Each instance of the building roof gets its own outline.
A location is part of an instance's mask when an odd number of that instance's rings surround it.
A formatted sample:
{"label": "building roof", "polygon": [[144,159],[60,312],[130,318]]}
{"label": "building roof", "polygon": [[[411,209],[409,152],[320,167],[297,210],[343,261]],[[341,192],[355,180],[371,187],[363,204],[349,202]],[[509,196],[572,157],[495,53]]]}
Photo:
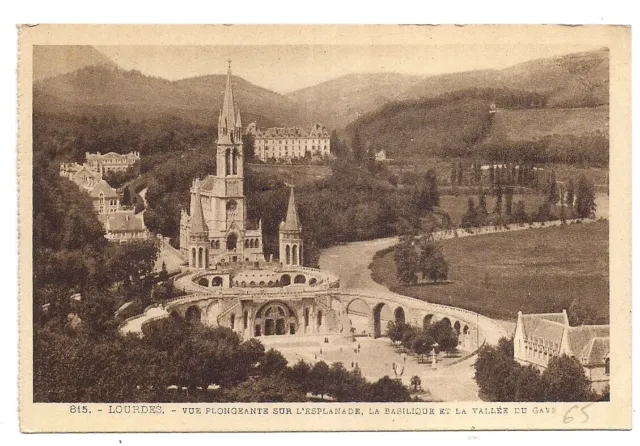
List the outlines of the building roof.
{"label": "building roof", "polygon": [[214,175],[209,175],[203,179],[200,183],[200,190],[205,191],[212,191],[214,187],[215,181],[217,177]]}
{"label": "building roof", "polygon": [[137,215],[132,211],[121,211],[116,213],[107,214],[103,217],[106,231],[111,233],[118,232],[139,232],[147,230],[142,215]]}
{"label": "building roof", "polygon": [[583,364],[592,365],[597,365],[604,364],[605,360],[609,355],[609,337],[594,337],[584,348],[580,356],[580,360]]}
{"label": "building roof", "polygon": [[100,192],[104,194],[104,198],[118,198],[118,194],[116,190],[111,187],[105,180],[99,180],[94,187],[89,190],[89,195],[93,198],[97,198],[100,196]]}
{"label": "building roof", "polygon": [[202,208],[200,190],[200,186],[199,179],[196,179],[195,184],[195,191],[196,191],[193,214],[190,222],[191,224],[190,233],[194,235],[199,234],[203,234],[208,233],[208,229],[206,225]]}
{"label": "building roof", "polygon": [[538,325],[535,329],[531,334],[530,337],[544,341],[554,343],[559,345],[562,341],[564,331],[566,327],[564,324],[554,321],[542,319]]}
{"label": "building roof", "polygon": [[293,187],[291,187],[290,195],[289,200],[287,212],[285,221],[281,223],[280,229],[286,231],[300,231],[301,229],[300,223],[296,207]]}
{"label": "building roof", "polygon": [[570,327],[568,334],[569,347],[570,347],[572,355],[578,358],[582,356],[586,348],[587,348],[594,338],[607,338],[607,351],[608,349],[609,325],[582,325],[584,326]]}
{"label": "building roof", "polygon": [[311,129],[307,130],[297,127],[291,127],[287,128],[281,127],[275,127],[264,129],[258,129],[254,122],[248,127],[247,131],[253,134],[257,138],[328,138],[330,135],[326,128],[321,124],[317,123],[312,126]]}
{"label": "building roof", "polygon": [[539,325],[542,321],[549,321],[568,326],[568,318],[565,311],[561,313],[551,313],[531,314],[521,315],[521,318],[523,326],[523,333],[525,337],[531,336],[535,331]]}

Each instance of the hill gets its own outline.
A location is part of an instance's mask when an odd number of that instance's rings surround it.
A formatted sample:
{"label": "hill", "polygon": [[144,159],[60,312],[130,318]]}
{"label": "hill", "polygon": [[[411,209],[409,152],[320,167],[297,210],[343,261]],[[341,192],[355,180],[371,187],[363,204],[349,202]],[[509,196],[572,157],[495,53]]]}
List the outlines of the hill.
{"label": "hill", "polygon": [[596,51],[569,54],[563,56],[529,61],[501,70],[486,70],[447,74],[429,77],[424,79],[407,89],[403,95],[405,99],[414,98],[432,97],[453,91],[472,88],[504,88],[535,92],[546,95],[548,107],[570,108],[575,107],[590,107],[608,104],[609,82],[609,54],[607,48]]}
{"label": "hill", "polygon": [[310,109],[319,110],[325,115],[323,123],[330,128],[341,128],[364,114],[373,110],[390,101],[400,99],[405,90],[423,78],[422,77],[391,73],[374,73],[370,74],[351,74],[316,85],[289,93],[285,95],[297,103]]}
{"label": "hill", "polygon": [[88,66],[103,65],[114,67],[117,66],[113,61],[90,45],[37,45],[33,47],[33,79],[37,81],[62,74],[69,73]]}
{"label": "hill", "polygon": [[[78,115],[93,115],[112,114],[134,121],[169,115],[200,125],[216,125],[223,98],[226,75],[211,75],[174,81],[144,75],[138,71],[127,71],[111,65],[95,65],[42,80],[34,83],[34,111],[48,113],[66,113]],[[274,92],[254,85],[241,78],[233,76],[234,93],[245,125],[255,120],[262,126],[283,125],[309,126],[316,120],[314,114],[287,98]]]}
{"label": "hill", "polygon": [[330,127],[344,128],[364,114],[374,111],[387,101],[416,100],[435,97],[460,90],[493,88],[533,92],[544,95],[546,107],[559,108],[593,107],[608,104],[609,78],[609,51],[605,48],[597,51],[577,53],[551,58],[533,60],[499,70],[479,70],[430,76],[409,76],[392,73],[386,74],[382,73],[350,75],[290,93],[288,97],[309,108],[326,112]]}

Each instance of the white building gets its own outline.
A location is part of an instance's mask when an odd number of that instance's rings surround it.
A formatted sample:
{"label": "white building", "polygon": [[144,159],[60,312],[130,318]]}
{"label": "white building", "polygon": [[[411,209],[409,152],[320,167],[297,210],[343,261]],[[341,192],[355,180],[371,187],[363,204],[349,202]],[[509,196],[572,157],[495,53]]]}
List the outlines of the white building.
{"label": "white building", "polygon": [[297,127],[287,128],[269,128],[262,130],[258,128],[255,122],[248,126],[246,132],[254,136],[254,156],[265,162],[271,159],[288,161],[296,158],[329,156],[331,152],[330,141],[330,135],[327,129],[322,125],[317,123],[308,130],[301,129]]}

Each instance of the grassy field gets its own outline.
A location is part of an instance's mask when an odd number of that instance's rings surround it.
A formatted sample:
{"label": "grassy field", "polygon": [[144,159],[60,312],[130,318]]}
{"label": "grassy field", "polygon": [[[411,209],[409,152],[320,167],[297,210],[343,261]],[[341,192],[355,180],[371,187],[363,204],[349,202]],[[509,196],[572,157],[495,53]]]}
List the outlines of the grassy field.
{"label": "grassy field", "polygon": [[570,109],[552,108],[517,110],[501,110],[495,116],[489,137],[506,137],[512,140],[534,140],[547,135],[571,135],[578,136],[599,130],[601,133],[608,134],[609,120],[609,110],[606,106],[591,108],[578,108]]}
{"label": "grassy field", "polygon": [[570,305],[573,300],[579,298],[593,307],[604,321],[608,321],[609,303],[608,221],[600,221],[589,224],[576,224],[567,226],[448,240],[441,242],[444,255],[449,264],[449,274],[450,284],[432,285],[400,286],[396,279],[396,271],[392,252],[373,260],[372,275],[375,280],[402,294],[433,302],[469,309],[491,317],[514,320],[519,310],[525,313],[560,311]]}
{"label": "grassy field", "polygon": [[301,186],[306,185],[327,177],[331,174],[331,169],[329,166],[315,165],[284,165],[262,164],[250,164],[250,169],[259,172],[275,175],[283,181],[297,186]]}

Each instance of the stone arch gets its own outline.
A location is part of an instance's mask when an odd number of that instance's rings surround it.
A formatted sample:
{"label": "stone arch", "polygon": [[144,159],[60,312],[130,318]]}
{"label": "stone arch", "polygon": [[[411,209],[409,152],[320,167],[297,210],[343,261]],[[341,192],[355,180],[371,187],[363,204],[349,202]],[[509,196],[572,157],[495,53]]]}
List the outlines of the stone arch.
{"label": "stone arch", "polygon": [[266,284],[270,287],[274,286],[274,282],[272,281],[268,281],[268,284]]}
{"label": "stone arch", "polygon": [[191,250],[191,260],[192,258],[191,265],[192,267],[196,267],[197,266],[196,261],[197,258],[196,249],[194,246]]}
{"label": "stone arch", "polygon": [[298,246],[294,244],[292,247],[292,264],[294,265],[298,265]]}
{"label": "stone arch", "polygon": [[395,311],[394,312],[394,320],[396,325],[402,325],[406,323],[405,314],[405,310],[401,307],[397,307]]}
{"label": "stone arch", "polygon": [[246,287],[247,285],[245,281],[242,281],[241,283],[241,287]]}
{"label": "stone arch", "polygon": [[299,274],[294,277],[294,283],[299,284],[303,284],[306,282],[306,278],[304,275],[300,274]]}
{"label": "stone arch", "polygon": [[441,319],[441,322],[446,323],[449,327],[453,327],[452,326],[450,319],[447,317],[445,317]]}
{"label": "stone arch", "polygon": [[216,240],[215,243],[215,249],[218,250],[220,249],[220,240]]}
{"label": "stone arch", "polygon": [[291,276],[288,274],[283,274],[281,277],[280,282],[281,286],[287,286],[291,284]]}
{"label": "stone arch", "polygon": [[258,337],[258,332],[266,336],[275,335],[295,334],[298,327],[298,322],[295,313],[286,303],[279,301],[270,301],[260,308],[256,314],[256,319],[254,331]]}
{"label": "stone arch", "polygon": [[462,330],[463,335],[468,336],[470,331],[468,324],[467,326],[466,324],[463,328],[463,332]]}
{"label": "stone arch", "polygon": [[285,264],[289,265],[291,261],[291,257],[290,246],[288,245],[286,245],[285,250]]}
{"label": "stone arch", "polygon": [[244,246],[245,248],[249,248],[250,246],[250,241],[249,239],[245,239]]}
{"label": "stone arch", "polygon": [[181,321],[182,319],[182,318],[177,310],[171,310],[171,312],[169,314],[170,319],[174,321]]}
{"label": "stone arch", "polygon": [[215,244],[216,246],[216,240],[211,240],[210,245],[210,246],[212,249],[216,249]]}
{"label": "stone arch", "polygon": [[209,281],[204,277],[203,277],[198,280],[198,285],[205,287],[208,287],[209,285]]}
{"label": "stone arch", "polygon": [[185,318],[187,322],[194,323],[200,323],[201,321],[201,311],[199,307],[194,305],[191,306],[186,309],[185,314]]}
{"label": "stone arch", "polygon": [[368,304],[363,300],[359,298],[355,298],[348,303],[346,309],[346,313],[350,323],[352,333],[356,335],[368,334],[370,330],[371,311]]}
{"label": "stone arch", "polygon": [[227,236],[226,245],[227,251],[234,251],[237,247],[237,245],[238,237],[236,233],[231,233]]}
{"label": "stone arch", "polygon": [[423,321],[423,329],[426,329],[434,320],[434,315],[432,314],[428,314],[424,316]]}
{"label": "stone arch", "polygon": [[204,266],[204,249],[201,247],[199,247],[198,250],[198,257],[197,268],[203,268]]}
{"label": "stone arch", "polygon": [[259,286],[263,287],[265,286],[265,282],[264,281],[260,281],[259,284]]}
{"label": "stone arch", "polygon": [[254,247],[256,248],[260,248],[260,241],[259,239],[255,239],[255,242]]}
{"label": "stone arch", "polygon": [[248,327],[248,324],[249,314],[247,310],[246,309],[243,313],[243,328],[245,331]]}
{"label": "stone arch", "polygon": [[316,314],[316,324],[318,328],[321,328],[323,325],[324,320],[323,319],[323,314],[322,310],[318,310]]}
{"label": "stone arch", "polygon": [[309,285],[313,286],[317,284],[317,279],[314,277],[312,277],[309,281]]}
{"label": "stone arch", "polygon": [[232,160],[232,169],[233,175],[237,175],[238,169],[238,151],[237,149],[233,149]]}
{"label": "stone arch", "polygon": [[374,307],[373,312],[373,323],[374,337],[377,338],[386,335],[389,321],[390,323],[393,319],[393,314],[389,306],[385,303],[381,302]]}
{"label": "stone arch", "polygon": [[222,286],[223,284],[223,278],[219,276],[216,276],[211,279],[211,286],[214,287]]}
{"label": "stone arch", "polygon": [[255,281],[251,281],[249,284],[249,287],[255,287],[256,285]]}
{"label": "stone arch", "polygon": [[458,335],[461,333],[461,323],[458,321],[456,321],[453,326],[454,329]]}

